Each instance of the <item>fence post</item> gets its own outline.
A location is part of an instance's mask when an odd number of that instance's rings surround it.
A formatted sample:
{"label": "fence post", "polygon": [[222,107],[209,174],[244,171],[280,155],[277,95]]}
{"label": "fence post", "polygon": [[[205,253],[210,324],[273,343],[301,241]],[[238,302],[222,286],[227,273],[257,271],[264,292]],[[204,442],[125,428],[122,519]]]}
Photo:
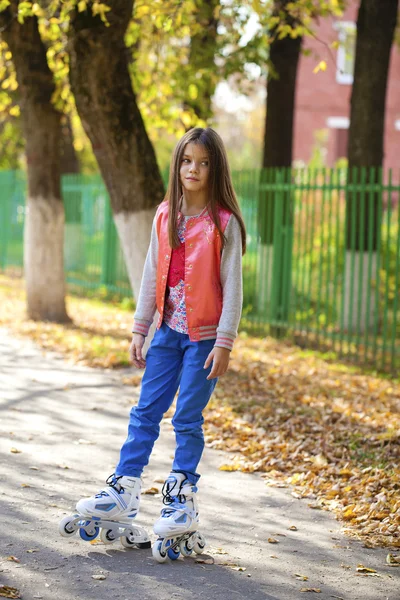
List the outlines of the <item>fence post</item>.
{"label": "fence post", "polygon": [[15,190],[15,171],[5,171],[0,174],[1,181],[0,188],[2,192],[0,199],[0,270],[4,270],[7,265],[7,251],[9,236],[11,225],[11,211],[13,195]]}
{"label": "fence post", "polygon": [[64,258],[64,262],[66,271],[81,271],[85,263],[85,244],[82,220],[82,193],[85,188],[83,176],[79,174],[66,174],[62,176],[62,191],[65,213],[65,219]]}
{"label": "fence post", "polygon": [[259,202],[259,230],[260,236],[258,286],[258,309],[260,314],[264,315],[265,321],[270,324],[270,333],[275,337],[284,337],[289,326],[289,314],[291,283],[291,273],[293,238],[293,219],[292,176],[291,169],[268,168],[261,172]]}
{"label": "fence post", "polygon": [[116,261],[117,239],[117,235],[112,213],[110,202],[108,197],[106,197],[105,204],[104,235],[104,239],[102,261],[101,284],[105,286],[115,285],[116,281]]}

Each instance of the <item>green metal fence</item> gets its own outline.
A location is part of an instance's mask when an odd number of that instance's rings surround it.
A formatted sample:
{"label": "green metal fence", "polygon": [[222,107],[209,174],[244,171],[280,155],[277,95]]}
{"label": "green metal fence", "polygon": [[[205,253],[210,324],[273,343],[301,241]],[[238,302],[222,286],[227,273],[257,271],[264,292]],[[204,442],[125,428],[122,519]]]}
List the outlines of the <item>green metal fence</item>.
{"label": "green metal fence", "polygon": [[[345,170],[270,169],[233,172],[233,178],[247,227],[248,251],[244,258],[244,304],[241,328],[259,335],[269,334],[293,339],[305,347],[333,350],[346,357],[369,364],[380,370],[397,372],[400,364],[400,320],[399,316],[400,258],[400,236],[399,183],[395,184],[392,172],[363,169],[349,173]],[[62,184],[66,213],[65,244],[65,262],[67,281],[75,291],[103,288],[121,296],[131,296],[131,291],[104,184],[99,176],[65,176]],[[22,273],[25,180],[20,172],[1,172],[0,177],[0,270],[17,269]]]}

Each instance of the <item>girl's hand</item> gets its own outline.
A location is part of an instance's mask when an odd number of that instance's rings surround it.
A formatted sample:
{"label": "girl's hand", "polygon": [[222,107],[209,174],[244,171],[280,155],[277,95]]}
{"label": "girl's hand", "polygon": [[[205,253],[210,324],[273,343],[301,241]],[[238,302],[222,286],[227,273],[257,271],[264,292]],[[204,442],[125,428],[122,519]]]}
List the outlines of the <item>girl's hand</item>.
{"label": "girl's hand", "polygon": [[207,377],[207,381],[208,380],[224,375],[227,370],[229,364],[230,356],[230,350],[220,347],[214,347],[208,356],[205,362],[204,367],[206,369],[208,368],[212,360],[213,363],[211,371]]}
{"label": "girl's hand", "polygon": [[145,336],[137,333],[134,333],[129,349],[129,355],[131,360],[135,367],[140,368],[145,368],[146,362],[142,355],[142,350],[145,340]]}

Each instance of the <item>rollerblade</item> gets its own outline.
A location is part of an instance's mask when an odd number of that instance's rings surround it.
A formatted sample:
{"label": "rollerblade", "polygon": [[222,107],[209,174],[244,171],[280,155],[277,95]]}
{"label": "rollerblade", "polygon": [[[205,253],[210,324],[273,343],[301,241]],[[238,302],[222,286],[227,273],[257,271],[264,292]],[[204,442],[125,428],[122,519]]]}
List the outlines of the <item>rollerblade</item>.
{"label": "rollerblade", "polygon": [[187,479],[185,474],[172,472],[165,482],[162,491],[164,504],[168,507],[162,509],[160,517],[154,525],[154,533],[159,536],[152,548],[152,553],[155,560],[161,563],[166,561],[168,557],[174,561],[181,555],[186,556],[191,555],[193,551],[198,554],[203,553],[206,543],[204,537],[197,531],[199,524],[199,516],[197,503],[195,495],[197,491],[196,486]]}
{"label": "rollerblade", "polygon": [[141,526],[132,525],[132,520],[137,516],[140,500],[141,482],[139,477],[117,476],[113,474],[106,481],[109,487],[101,491],[93,497],[81,499],[76,506],[77,514],[65,517],[59,524],[59,533],[64,537],[70,537],[78,531],[81,538],[86,541],[93,541],[100,534],[101,541],[106,544],[110,544],[120,538],[122,546],[127,548],[136,547],[143,549],[151,547],[151,542],[145,530]]}

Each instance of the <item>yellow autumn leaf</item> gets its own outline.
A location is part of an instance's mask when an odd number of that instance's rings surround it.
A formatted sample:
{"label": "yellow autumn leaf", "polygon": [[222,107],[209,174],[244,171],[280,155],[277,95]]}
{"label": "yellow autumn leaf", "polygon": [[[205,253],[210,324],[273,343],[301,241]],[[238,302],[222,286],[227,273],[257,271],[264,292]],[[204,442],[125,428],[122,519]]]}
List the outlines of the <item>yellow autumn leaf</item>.
{"label": "yellow autumn leaf", "polygon": [[5,598],[12,599],[17,599],[21,598],[19,590],[17,588],[5,585],[0,584],[0,596]]}
{"label": "yellow autumn leaf", "polygon": [[359,564],[356,569],[357,572],[366,573],[377,573],[377,571],[373,569],[363,566],[365,565]]}
{"label": "yellow autumn leaf", "polygon": [[219,470],[223,471],[227,471],[230,472],[240,470],[240,465],[236,464],[224,464],[219,467]]}
{"label": "yellow autumn leaf", "polygon": [[313,70],[313,73],[317,73],[320,71],[326,71],[327,67],[327,65],[326,61],[323,60],[319,62]]}
{"label": "yellow autumn leaf", "polygon": [[159,493],[159,489],[156,487],[151,487],[142,492],[143,494],[148,495],[154,495]]}

